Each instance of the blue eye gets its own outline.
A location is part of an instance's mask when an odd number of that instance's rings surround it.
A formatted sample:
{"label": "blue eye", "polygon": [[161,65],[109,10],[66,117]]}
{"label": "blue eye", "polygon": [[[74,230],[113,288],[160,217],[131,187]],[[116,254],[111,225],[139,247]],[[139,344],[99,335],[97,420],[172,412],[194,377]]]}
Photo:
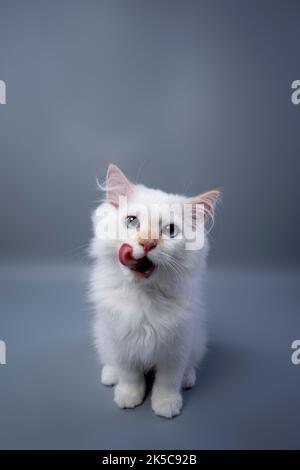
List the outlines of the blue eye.
{"label": "blue eye", "polygon": [[125,224],[128,228],[133,229],[138,229],[140,225],[138,218],[135,216],[127,216],[125,220]]}
{"label": "blue eye", "polygon": [[178,227],[172,223],[168,225],[163,228],[162,232],[166,237],[170,238],[174,238],[178,235],[179,231]]}

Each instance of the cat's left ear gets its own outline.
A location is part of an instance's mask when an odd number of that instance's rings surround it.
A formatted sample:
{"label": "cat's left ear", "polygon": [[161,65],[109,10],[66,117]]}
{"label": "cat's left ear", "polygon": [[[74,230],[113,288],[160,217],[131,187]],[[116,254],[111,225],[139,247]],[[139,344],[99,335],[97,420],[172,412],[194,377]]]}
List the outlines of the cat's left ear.
{"label": "cat's left ear", "polygon": [[204,208],[204,216],[207,217],[211,217],[213,220],[215,209],[217,204],[220,200],[221,194],[221,190],[219,189],[214,189],[203,193],[202,193],[196,196],[188,198],[185,200],[185,204],[192,204],[193,206],[197,204],[203,204]]}
{"label": "cat's left ear", "polygon": [[132,193],[134,189],[134,184],[129,180],[118,166],[112,163],[110,163],[108,167],[106,179],[106,200],[117,208],[119,205],[119,197],[122,196],[128,197]]}

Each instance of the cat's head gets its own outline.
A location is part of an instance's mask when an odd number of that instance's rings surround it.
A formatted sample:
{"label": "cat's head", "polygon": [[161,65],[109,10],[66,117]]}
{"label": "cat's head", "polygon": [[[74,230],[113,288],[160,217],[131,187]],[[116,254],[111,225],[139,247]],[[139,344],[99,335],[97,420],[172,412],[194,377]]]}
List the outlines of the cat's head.
{"label": "cat's head", "polygon": [[102,259],[104,263],[110,263],[117,270],[130,280],[144,282],[170,276],[179,278],[184,271],[192,270],[199,259],[198,252],[202,250],[202,258],[204,258],[206,249],[205,223],[207,219],[213,220],[215,206],[220,194],[220,190],[213,190],[188,198],[182,195],[171,194],[155,189],[151,189],[139,184],[133,184],[115,164],[109,164],[104,190],[106,195],[105,200],[96,210],[93,215],[94,239],[91,248],[91,255],[98,259]]}

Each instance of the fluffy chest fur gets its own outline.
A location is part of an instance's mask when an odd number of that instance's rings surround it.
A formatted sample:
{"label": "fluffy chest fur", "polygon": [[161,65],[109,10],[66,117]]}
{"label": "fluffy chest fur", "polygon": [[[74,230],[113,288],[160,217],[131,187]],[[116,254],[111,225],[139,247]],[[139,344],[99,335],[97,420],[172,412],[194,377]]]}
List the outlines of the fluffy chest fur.
{"label": "fluffy chest fur", "polygon": [[118,353],[119,359],[141,364],[146,369],[153,367],[158,356],[169,350],[174,350],[173,346],[186,335],[192,313],[190,308],[192,300],[190,289],[185,289],[185,296],[182,292],[182,288],[174,284],[173,288],[165,290],[158,285],[147,288],[125,281],[115,274],[110,273],[100,264],[94,271],[92,283],[92,297],[97,304],[96,319],[94,331],[97,338],[104,332],[108,330],[112,341]]}

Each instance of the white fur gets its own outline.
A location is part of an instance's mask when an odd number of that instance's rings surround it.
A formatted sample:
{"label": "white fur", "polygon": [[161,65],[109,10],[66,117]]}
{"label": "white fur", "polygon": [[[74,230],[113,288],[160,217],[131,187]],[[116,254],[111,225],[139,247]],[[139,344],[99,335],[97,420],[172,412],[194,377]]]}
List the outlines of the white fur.
{"label": "white fur", "polygon": [[[102,374],[102,383],[106,385],[116,385],[114,392],[114,400],[120,408],[132,408],[142,403],[145,393],[145,372],[154,369],[155,377],[151,398],[153,411],[158,415],[169,418],[178,415],[182,408],[182,388],[192,387],[195,382],[195,371],[206,350],[206,337],[204,321],[203,293],[202,289],[205,260],[208,250],[207,237],[203,249],[199,251],[188,251],[184,249],[184,240],[160,240],[158,246],[149,252],[148,256],[158,267],[148,279],[139,278],[130,270],[119,263],[118,256],[118,249],[124,241],[116,240],[101,240],[94,235],[90,248],[90,254],[94,260],[90,279],[90,297],[95,307],[95,316],[93,328],[95,343],[103,367]],[[131,204],[139,202],[148,205],[153,203],[160,204],[184,203],[185,197],[166,193],[137,185],[129,196],[129,214]],[[135,238],[131,237],[129,242],[133,247],[133,253],[137,258],[143,256],[143,249]],[[119,210],[114,205],[110,205],[111,215]],[[93,213],[94,233],[96,229],[96,212]],[[171,256],[175,260],[172,267],[167,263]]]}

